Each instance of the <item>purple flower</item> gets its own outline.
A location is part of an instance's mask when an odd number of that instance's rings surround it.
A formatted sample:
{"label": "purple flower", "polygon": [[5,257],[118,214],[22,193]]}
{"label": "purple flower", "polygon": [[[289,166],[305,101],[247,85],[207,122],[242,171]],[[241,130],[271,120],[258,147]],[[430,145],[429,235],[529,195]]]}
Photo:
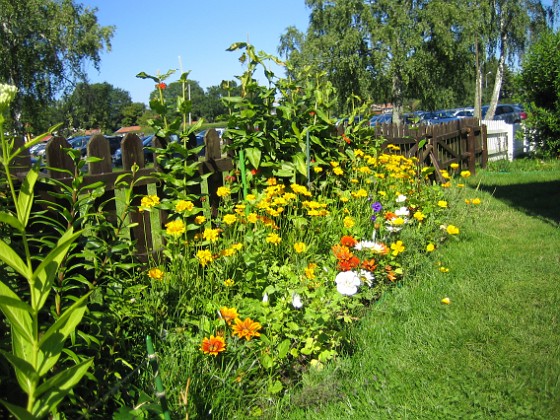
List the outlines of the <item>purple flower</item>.
{"label": "purple flower", "polygon": [[376,202],[372,204],[371,207],[375,212],[380,212],[382,210],[382,206],[380,202]]}
{"label": "purple flower", "polygon": [[376,221],[376,215],[372,215],[371,217],[371,221],[374,222]]}

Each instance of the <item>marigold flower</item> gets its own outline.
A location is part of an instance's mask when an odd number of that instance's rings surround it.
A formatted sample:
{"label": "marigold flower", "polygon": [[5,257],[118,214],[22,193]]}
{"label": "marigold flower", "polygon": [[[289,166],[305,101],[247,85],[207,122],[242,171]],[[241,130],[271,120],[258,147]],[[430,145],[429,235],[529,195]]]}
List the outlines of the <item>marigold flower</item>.
{"label": "marigold flower", "polygon": [[350,248],[354,247],[358,243],[356,239],[351,236],[345,235],[341,237],[340,244],[344,246]]}
{"label": "marigold flower", "polygon": [[420,222],[422,222],[425,218],[426,216],[420,211],[416,211],[413,216],[414,218]]}
{"label": "marigold flower", "polygon": [[282,239],[281,238],[278,234],[274,233],[272,233],[267,236],[266,241],[268,243],[274,244],[275,245],[279,245]]}
{"label": "marigold flower", "polygon": [[355,222],[353,218],[349,216],[347,216],[343,219],[343,223],[345,228],[350,229],[355,226]]}
{"label": "marigold flower", "polygon": [[426,251],[429,252],[433,252],[435,249],[435,245],[433,243],[429,243],[426,247]]}
{"label": "marigold flower", "polygon": [[203,233],[203,238],[211,242],[215,242],[217,241],[219,237],[220,229],[210,229],[206,228]]}
{"label": "marigold flower", "polygon": [[248,202],[249,201],[254,201],[256,200],[256,196],[253,194],[248,194],[246,198]]}
{"label": "marigold flower", "polygon": [[451,163],[450,166],[451,169],[458,169],[460,165],[457,163]]}
{"label": "marigold flower", "polygon": [[216,193],[218,197],[225,197],[230,195],[231,194],[231,190],[230,188],[225,186],[222,186],[218,188]]}
{"label": "marigold flower", "polygon": [[314,166],[313,169],[315,173],[321,173],[323,170],[324,169],[320,166]]}
{"label": "marigold flower", "polygon": [[472,199],[472,204],[475,205],[479,205],[481,204],[481,200],[479,198],[476,198]]}
{"label": "marigold flower", "polygon": [[260,335],[259,331],[262,327],[260,323],[254,321],[249,318],[247,318],[243,321],[237,317],[235,320],[235,324],[232,328],[234,337],[236,334],[240,339],[244,338],[248,341],[255,337],[261,336]]}
{"label": "marigold flower", "polygon": [[471,176],[471,172],[467,170],[460,172],[460,176],[463,178],[467,178]]}
{"label": "marigold flower", "polygon": [[216,356],[221,352],[226,351],[225,338],[219,335],[217,336],[211,335],[210,338],[204,337],[201,345],[200,350],[205,354]]}
{"label": "marigold flower", "polygon": [[235,283],[233,279],[227,279],[225,280],[224,281],[224,285],[227,287],[232,287]]}
{"label": "marigold flower", "polygon": [[[237,319],[239,315],[235,307],[229,308],[224,306],[220,308],[220,314],[222,318],[229,326],[236,319]],[[229,280],[233,281],[234,280],[228,279]]]}
{"label": "marigold flower", "polygon": [[447,208],[448,206],[448,205],[447,201],[443,200],[439,200],[441,201],[438,201],[437,205],[442,208]]}
{"label": "marigold flower", "polygon": [[152,267],[154,268],[149,269],[148,274],[149,277],[154,280],[162,280],[164,276],[164,272],[160,269],[156,267]]}
{"label": "marigold flower", "polygon": [[186,229],[184,223],[181,219],[177,219],[172,221],[171,221],[166,224],[166,233],[172,236],[178,237],[184,233],[185,233]]}
{"label": "marigold flower", "polygon": [[198,216],[196,216],[194,220],[194,223],[200,225],[205,223],[206,221],[206,217],[202,215]]}
{"label": "marigold flower", "polygon": [[333,173],[338,176],[340,176],[344,174],[344,172],[340,167],[337,167],[333,168]]}
{"label": "marigold flower", "polygon": [[305,243],[303,242],[295,242],[293,246],[296,253],[302,253],[306,251],[307,247]]}
{"label": "marigold flower", "polygon": [[194,204],[190,201],[184,200],[180,200],[176,203],[175,208],[175,212],[192,211],[194,208]]}
{"label": "marigold flower", "polygon": [[354,192],[351,193],[354,198],[364,198],[368,196],[368,194],[366,190],[364,189],[359,189],[358,191]]}
{"label": "marigold flower", "polygon": [[392,243],[390,247],[392,251],[392,253],[390,253],[394,256],[397,256],[398,254],[403,252],[405,250],[405,246],[403,245],[402,241],[398,240],[396,243]]}
{"label": "marigold flower", "polygon": [[231,225],[237,221],[237,216],[234,214],[226,214],[228,215],[224,215],[223,220],[227,225]]}
{"label": "marigold flower", "polygon": [[160,203],[160,198],[156,195],[147,195],[142,198],[141,201],[140,211],[142,211],[146,209],[150,209],[154,207]]}
{"label": "marigold flower", "polygon": [[315,263],[309,263],[307,267],[304,270],[304,271],[306,278],[310,279],[314,279],[316,277],[315,275],[315,271],[317,267],[317,264]]}
{"label": "marigold flower", "polygon": [[460,233],[459,228],[453,225],[448,225],[446,229],[447,233],[450,235],[457,235]]}
{"label": "marigold flower", "polygon": [[203,267],[207,265],[214,260],[211,252],[208,250],[200,250],[196,253],[196,257],[199,262]]}

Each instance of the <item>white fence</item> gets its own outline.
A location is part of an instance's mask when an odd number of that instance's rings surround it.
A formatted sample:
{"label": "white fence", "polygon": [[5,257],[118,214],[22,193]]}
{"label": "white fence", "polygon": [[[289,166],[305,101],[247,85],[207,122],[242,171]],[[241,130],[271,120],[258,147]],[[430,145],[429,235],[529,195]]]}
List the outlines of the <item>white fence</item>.
{"label": "white fence", "polygon": [[488,161],[492,161],[506,159],[510,161],[516,157],[531,151],[532,149],[527,139],[522,135],[524,128],[522,124],[509,124],[503,121],[488,120],[484,120],[480,123],[487,126]]}

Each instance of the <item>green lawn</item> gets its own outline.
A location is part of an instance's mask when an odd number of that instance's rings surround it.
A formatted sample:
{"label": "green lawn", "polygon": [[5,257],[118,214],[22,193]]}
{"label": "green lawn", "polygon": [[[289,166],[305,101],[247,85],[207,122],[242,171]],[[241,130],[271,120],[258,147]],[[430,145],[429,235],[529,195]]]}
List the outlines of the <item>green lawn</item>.
{"label": "green lawn", "polygon": [[[466,207],[456,225],[461,227],[460,241],[447,245],[430,256],[410,256],[416,270],[408,276],[401,287],[388,292],[351,333],[355,351],[320,372],[307,374],[302,388],[291,392],[277,411],[277,418],[304,419],[484,419],[560,419],[560,163],[556,162],[548,164],[520,162],[501,166],[501,171],[482,170],[471,181],[466,196],[482,198],[482,205]],[[448,274],[437,271],[437,261],[450,268]],[[445,305],[440,302],[443,297],[451,298],[451,304]]]}

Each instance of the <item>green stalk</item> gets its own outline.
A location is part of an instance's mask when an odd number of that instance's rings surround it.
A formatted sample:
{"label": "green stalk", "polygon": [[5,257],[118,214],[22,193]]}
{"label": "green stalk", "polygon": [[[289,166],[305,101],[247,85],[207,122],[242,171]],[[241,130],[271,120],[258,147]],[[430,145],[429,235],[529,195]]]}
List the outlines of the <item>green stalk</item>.
{"label": "green stalk", "polygon": [[171,418],[166,399],[165,392],[159,371],[157,360],[157,355],[155,354],[154,347],[152,341],[151,336],[147,335],[146,338],[146,342],[148,357],[151,366],[153,371],[154,378],[156,389],[156,395],[160,401],[161,406],[163,411],[164,419],[167,420],[171,420]]}

